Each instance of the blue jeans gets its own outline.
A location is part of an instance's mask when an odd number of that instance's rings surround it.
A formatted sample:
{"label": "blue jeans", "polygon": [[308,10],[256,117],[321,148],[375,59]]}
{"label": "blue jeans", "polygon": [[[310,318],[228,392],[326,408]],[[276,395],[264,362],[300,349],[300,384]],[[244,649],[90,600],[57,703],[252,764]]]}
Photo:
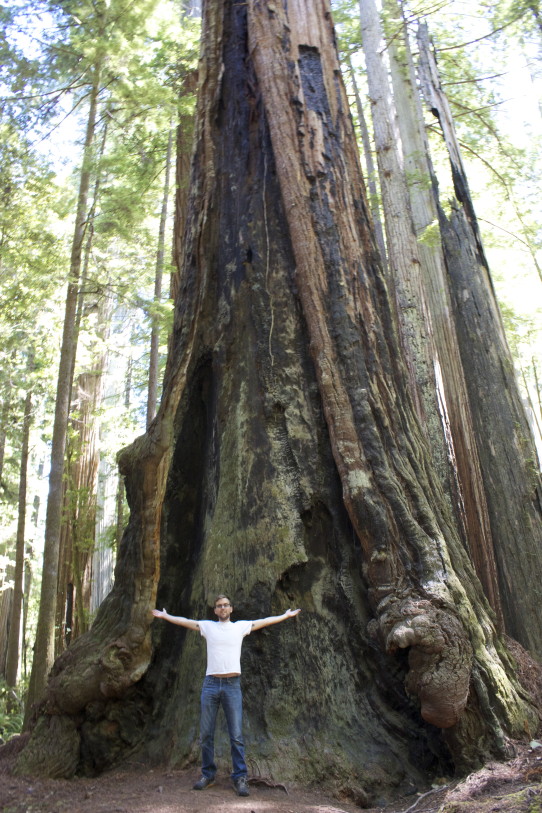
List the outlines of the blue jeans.
{"label": "blue jeans", "polygon": [[214,760],[214,740],[216,720],[219,707],[221,703],[225,713],[230,741],[232,763],[233,767],[231,776],[234,780],[247,775],[242,730],[242,695],[239,676],[226,678],[219,678],[207,675],[204,680],[201,693],[201,707],[200,730],[202,754],[202,775],[210,778],[214,777],[217,769]]}

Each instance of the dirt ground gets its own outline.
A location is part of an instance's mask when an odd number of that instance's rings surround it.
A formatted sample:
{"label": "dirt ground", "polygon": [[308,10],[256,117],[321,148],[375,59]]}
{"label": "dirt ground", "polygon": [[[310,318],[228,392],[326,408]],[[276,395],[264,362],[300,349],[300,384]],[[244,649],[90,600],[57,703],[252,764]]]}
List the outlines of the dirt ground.
{"label": "dirt ground", "polygon": [[[268,780],[250,778],[250,798],[237,798],[228,777],[220,777],[214,786],[202,792],[192,791],[192,784],[198,777],[194,770],[127,769],[108,773],[94,779],[82,778],[71,780],[42,780],[12,776],[11,771],[12,759],[0,751],[0,812],[5,813],[169,813],[359,813],[361,807],[350,798],[334,797],[320,789],[275,785]],[[520,745],[514,759],[506,763],[494,763],[460,781],[453,781],[390,803],[386,806],[363,808],[374,813],[506,813],[540,813],[542,809],[542,748],[531,749]]]}

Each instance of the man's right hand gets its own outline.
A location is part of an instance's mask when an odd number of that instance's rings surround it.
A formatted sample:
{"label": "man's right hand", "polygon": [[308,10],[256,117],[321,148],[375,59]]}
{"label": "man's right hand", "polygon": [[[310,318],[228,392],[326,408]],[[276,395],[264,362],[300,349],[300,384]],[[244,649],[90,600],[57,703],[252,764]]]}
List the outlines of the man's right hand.
{"label": "man's right hand", "polygon": [[153,608],[152,613],[154,617],[166,620],[171,623],[180,626],[197,631],[199,631],[199,625],[196,620],[179,617],[168,614],[164,607],[163,611]]}
{"label": "man's right hand", "polygon": [[158,618],[165,618],[167,615],[165,608],[163,610],[153,609],[152,612],[153,616],[157,617]]}

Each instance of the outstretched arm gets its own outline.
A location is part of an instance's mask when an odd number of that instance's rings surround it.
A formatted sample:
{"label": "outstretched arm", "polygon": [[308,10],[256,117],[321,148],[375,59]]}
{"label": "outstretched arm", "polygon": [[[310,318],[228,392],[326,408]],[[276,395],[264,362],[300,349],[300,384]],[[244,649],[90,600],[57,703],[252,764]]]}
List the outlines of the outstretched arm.
{"label": "outstretched arm", "polygon": [[197,621],[181,617],[173,616],[167,613],[165,609],[161,610],[153,609],[152,613],[156,617],[186,628],[198,631],[199,629],[199,625]]}
{"label": "outstretched arm", "polygon": [[279,623],[287,619],[295,616],[300,613],[301,609],[296,609],[294,610],[288,609],[284,614],[275,616],[268,617],[263,619],[259,619],[252,622],[252,626],[251,630],[254,631],[273,624]]}

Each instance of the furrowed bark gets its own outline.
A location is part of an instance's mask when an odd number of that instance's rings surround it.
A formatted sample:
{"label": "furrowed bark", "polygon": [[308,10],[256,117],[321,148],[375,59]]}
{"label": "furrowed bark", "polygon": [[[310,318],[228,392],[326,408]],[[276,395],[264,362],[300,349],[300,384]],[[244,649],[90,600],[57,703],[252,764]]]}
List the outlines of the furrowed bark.
{"label": "furrowed bark", "polygon": [[[383,378],[383,371],[393,374],[395,388],[408,404],[401,371],[394,370],[388,347],[373,340],[383,337],[382,322],[391,318],[383,299],[373,308],[369,291],[385,287],[367,219],[357,158],[352,149],[351,124],[340,82],[330,21],[318,4],[312,7],[320,23],[308,16],[296,16],[295,3],[287,21],[283,12],[255,2],[249,6],[250,31],[255,33],[249,44],[266,107],[283,201],[295,255],[298,286],[334,457],[340,475],[344,501],[366,557],[366,572],[378,622],[388,648],[414,646],[414,654],[435,647],[429,627],[456,623],[457,597],[434,588],[443,548],[454,541],[451,525],[442,530],[424,497],[423,474],[418,466],[394,468],[394,455],[385,454],[406,432],[394,411],[397,403],[386,398],[390,383]],[[425,693],[420,690],[423,717],[443,728],[458,721],[467,701],[470,670],[471,646],[465,631],[456,638],[463,670],[450,669],[449,695],[426,661],[426,672],[415,685],[427,684]],[[409,582],[402,553],[407,546],[410,555],[423,561],[421,584]],[[435,621],[433,604],[424,601],[426,594],[445,604],[451,619]],[[415,511],[409,512],[402,485],[405,481]],[[439,711],[438,695],[451,701]],[[442,645],[439,656],[456,658]],[[410,413],[410,440],[417,420]],[[372,358],[380,362],[368,371],[366,361]],[[421,604],[406,597],[411,592],[418,593]],[[391,344],[396,335],[390,329],[384,338]],[[418,451],[428,453],[418,435]],[[366,260],[361,269],[356,268],[359,256]],[[417,617],[416,633],[412,632],[413,614]],[[437,506],[444,501],[434,493]],[[456,545],[455,556],[460,556],[460,547]],[[334,325],[333,338],[327,327]],[[427,618],[418,608],[425,607]]]}
{"label": "furrowed bark", "polygon": [[366,181],[371,205],[371,212],[373,219],[376,240],[382,260],[387,262],[387,255],[384,237],[384,232],[381,220],[378,198],[377,177],[373,159],[369,133],[358,86],[350,56],[346,62],[350,72],[354,95],[359,128],[360,130],[367,175]]}
{"label": "furrowed bark", "polygon": [[542,656],[542,605],[533,584],[539,584],[542,577],[542,560],[539,554],[542,543],[542,485],[536,448],[515,379],[513,362],[505,334],[447,99],[440,86],[437,66],[430,49],[427,27],[420,24],[418,34],[421,60],[420,69],[426,103],[439,119],[449,154],[457,201],[449,218],[439,209],[439,217],[459,346],[476,436],[497,566],[499,585],[506,631],[540,660]]}
{"label": "furrowed bark", "polygon": [[418,253],[438,356],[437,381],[442,419],[446,427],[450,457],[453,463],[452,493],[460,527],[477,573],[501,630],[503,623],[493,544],[476,439],[453,316],[453,309],[440,234],[428,234],[438,228],[438,187],[432,164],[407,30],[399,2],[388,0],[386,8],[394,33],[389,49],[392,81],[406,174],[409,179],[409,194],[418,243]]}

